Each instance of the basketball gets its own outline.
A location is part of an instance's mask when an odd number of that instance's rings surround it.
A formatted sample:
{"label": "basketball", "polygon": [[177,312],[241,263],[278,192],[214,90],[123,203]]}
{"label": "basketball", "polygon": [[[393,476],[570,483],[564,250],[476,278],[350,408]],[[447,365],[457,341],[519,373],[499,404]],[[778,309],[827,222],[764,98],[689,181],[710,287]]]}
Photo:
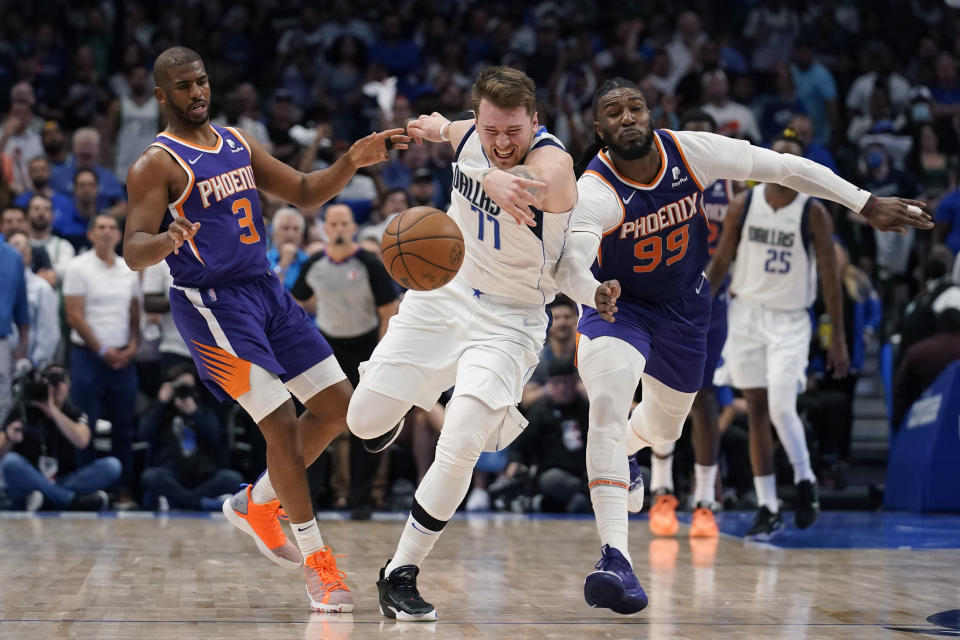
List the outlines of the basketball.
{"label": "basketball", "polygon": [[405,288],[420,291],[434,290],[448,283],[456,274],[461,266],[464,254],[464,241],[459,227],[444,211],[420,205],[403,211],[388,224],[381,239],[381,255],[384,265],[391,277]]}

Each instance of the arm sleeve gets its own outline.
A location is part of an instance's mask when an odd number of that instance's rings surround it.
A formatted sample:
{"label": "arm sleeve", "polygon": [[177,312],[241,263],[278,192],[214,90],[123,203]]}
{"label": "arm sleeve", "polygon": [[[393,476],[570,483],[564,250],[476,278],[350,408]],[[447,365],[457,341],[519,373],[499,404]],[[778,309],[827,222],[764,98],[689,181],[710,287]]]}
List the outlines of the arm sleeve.
{"label": "arm sleeve", "polygon": [[594,307],[596,303],[594,298],[596,290],[601,284],[589,269],[596,257],[600,242],[599,237],[590,232],[584,231],[571,231],[558,264],[555,278],[558,288],[576,302],[583,305]]}
{"label": "arm sleeve", "polygon": [[307,275],[314,264],[322,257],[323,253],[318,253],[308,259],[302,266],[297,279],[291,290],[291,295],[296,299],[302,301],[309,300],[315,293],[311,286],[307,283]]}
{"label": "arm sleeve", "polygon": [[692,171],[702,185],[708,185],[721,178],[780,184],[808,195],[839,203],[856,212],[860,211],[870,197],[870,193],[857,187],[836,175],[827,168],[809,160],[789,154],[782,154],[718,135],[702,132],[675,132]]}
{"label": "arm sleeve", "polygon": [[390,277],[382,263],[376,256],[366,251],[361,250],[357,257],[365,264],[367,269],[369,278],[369,282],[374,298],[375,305],[378,307],[391,303],[397,299],[397,295],[395,291]]}

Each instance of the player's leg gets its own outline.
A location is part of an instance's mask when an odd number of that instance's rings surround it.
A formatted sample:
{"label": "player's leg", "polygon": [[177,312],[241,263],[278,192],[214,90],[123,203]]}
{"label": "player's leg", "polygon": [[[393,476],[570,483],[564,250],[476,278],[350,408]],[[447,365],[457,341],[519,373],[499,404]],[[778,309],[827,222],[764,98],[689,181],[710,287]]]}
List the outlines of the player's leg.
{"label": "player's leg", "polygon": [[590,426],[587,435],[587,469],[590,493],[600,537],[602,557],[596,566],[596,570],[587,576],[584,587],[585,599],[590,606],[607,608],[626,614],[637,612],[646,606],[647,598],[634,573],[628,547],[627,505],[630,480],[624,439],[628,426],[628,416],[632,399],[645,363],[644,355],[619,338],[602,336],[591,339],[581,335],[577,349],[578,369],[590,400],[589,418]]}
{"label": "player's leg", "polygon": [[774,464],[774,449],[768,404],[767,389],[759,387],[741,389],[747,405],[750,459],[754,477],[754,484],[760,509],[745,536],[763,540],[770,538],[783,528],[782,516],[779,512]]}
{"label": "player's leg", "polygon": [[694,448],[694,512],[690,530],[690,537],[716,537],[719,532],[714,516],[714,510],[718,507],[716,499],[716,484],[720,438],[718,419],[719,414],[715,388],[711,384],[701,389],[696,395],[691,412],[693,450]]}

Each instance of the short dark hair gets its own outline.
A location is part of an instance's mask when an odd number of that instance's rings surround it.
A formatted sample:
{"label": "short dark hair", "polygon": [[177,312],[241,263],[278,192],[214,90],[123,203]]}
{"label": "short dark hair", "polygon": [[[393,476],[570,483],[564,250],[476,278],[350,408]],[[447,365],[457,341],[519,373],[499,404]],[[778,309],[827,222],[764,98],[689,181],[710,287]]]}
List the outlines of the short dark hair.
{"label": "short dark hair", "polygon": [[160,53],[156,59],[153,70],[155,85],[164,87],[169,79],[168,70],[173,67],[184,65],[203,60],[197,52],[189,48],[182,46],[174,46]]}
{"label": "short dark hair", "polygon": [[692,122],[707,122],[710,126],[712,131],[715,132],[717,128],[717,124],[715,118],[707,112],[701,109],[692,109],[685,112],[681,117],[679,123],[679,129],[683,130]]}
{"label": "short dark hair", "polygon": [[552,309],[557,306],[567,306],[572,310],[574,314],[578,314],[578,305],[569,297],[561,293],[557,295],[548,307],[551,311],[552,315]]}
{"label": "short dark hair", "polygon": [[113,215],[105,212],[101,212],[93,216],[89,221],[87,227],[88,231],[94,229],[95,226],[98,219],[103,218],[108,218],[115,222],[118,228],[121,226],[117,218]]}
{"label": "short dark hair", "polygon": [[10,210],[18,211],[26,217],[26,211],[21,207],[12,204],[2,208],[0,208],[0,218],[2,218],[3,214]]}
{"label": "short dark hair", "polygon": [[75,186],[78,177],[82,174],[87,173],[92,175],[96,184],[99,186],[99,177],[95,170],[89,169],[80,169],[76,171],[76,172],[73,178],[73,182]]}

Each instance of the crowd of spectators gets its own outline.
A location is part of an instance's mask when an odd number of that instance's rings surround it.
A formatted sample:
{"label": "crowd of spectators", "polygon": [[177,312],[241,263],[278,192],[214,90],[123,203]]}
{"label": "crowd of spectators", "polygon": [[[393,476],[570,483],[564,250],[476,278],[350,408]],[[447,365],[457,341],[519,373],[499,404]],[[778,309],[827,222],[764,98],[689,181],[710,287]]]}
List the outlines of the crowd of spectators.
{"label": "crowd of spectators", "polygon": [[[675,127],[683,111],[699,106],[716,118],[719,132],[763,145],[788,126],[804,141],[807,156],[876,194],[923,198],[937,217],[934,232],[875,234],[856,213],[834,206],[854,375],[838,384],[813,375],[821,394],[835,393],[845,411],[823,411],[840,425],[820,449],[833,461],[848,459],[854,388],[870,339],[896,345],[902,334],[899,412],[920,391],[907,384],[927,353],[954,339],[960,279],[960,193],[956,186],[960,147],[960,10],[940,0],[760,0],[600,3],[560,0],[525,3],[459,0],[289,2],[173,0],[167,3],[45,0],[29,3],[0,0],[0,362],[0,467],[7,505],[99,508],[103,488],[121,505],[209,508],[241,476],[251,481],[263,466],[263,444],[240,411],[218,405],[193,377],[188,352],[170,320],[165,264],[134,275],[118,254],[126,207],[125,172],[162,126],[149,69],[158,52],[179,43],[199,51],[211,78],[213,123],[239,126],[289,165],[305,171],[328,166],[358,137],[436,110],[450,118],[466,117],[473,76],[487,64],[506,64],[524,69],[536,81],[539,119],[576,156],[594,140],[591,94],[604,78],[623,75],[641,85],[657,126]],[[270,227],[269,260],[278,277],[317,317],[318,327],[355,360],[375,341],[403,292],[386,290],[376,265],[379,236],[394,215],[412,205],[448,205],[453,151],[449,145],[427,144],[391,152],[388,162],[360,171],[328,208],[302,211],[264,195],[260,204]],[[586,420],[571,365],[576,309],[563,300],[555,309],[545,356],[523,396],[538,442],[520,441],[507,458],[492,463],[491,495],[539,494],[541,507],[573,510],[587,509],[582,484]],[[441,408],[415,414],[389,465],[349,456],[342,440],[311,474],[319,504],[360,508],[402,506],[429,459],[443,417]],[[312,307],[312,299],[329,296],[365,306],[363,327],[342,323],[342,309]],[[349,255],[348,279],[363,271],[371,285],[362,292],[323,291],[339,278],[336,265]],[[47,482],[23,483],[25,463]],[[51,398],[26,396],[38,385],[49,387]],[[351,467],[364,479],[350,484]],[[947,336],[925,344],[939,330]]]}

